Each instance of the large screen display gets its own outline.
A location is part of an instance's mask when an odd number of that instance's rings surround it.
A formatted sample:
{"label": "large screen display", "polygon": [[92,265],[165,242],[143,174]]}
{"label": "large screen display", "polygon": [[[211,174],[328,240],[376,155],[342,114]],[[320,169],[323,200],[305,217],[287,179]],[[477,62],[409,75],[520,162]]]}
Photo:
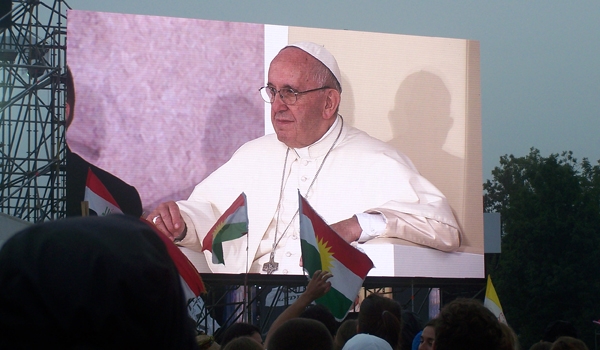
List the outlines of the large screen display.
{"label": "large screen display", "polygon": [[[340,110],[345,122],[395,147],[409,157],[421,173],[446,196],[462,231],[460,248],[454,252],[443,252],[395,238],[377,238],[359,246],[376,264],[368,276],[459,278],[484,278],[481,152],[479,42],[468,40],[246,23],[79,11],[68,12],[67,33],[67,61],[74,78],[76,95],[74,119],[67,131],[67,141],[71,150],[90,163],[115,175],[138,190],[145,212],[150,212],[162,201],[186,199],[197,184],[229,159],[238,147],[248,141],[273,132],[270,120],[270,105],[261,99],[258,88],[266,84],[269,64],[282,47],[294,42],[311,41],[324,46],[335,56],[341,71],[343,89]],[[204,254],[183,248],[200,272],[211,272]]]}

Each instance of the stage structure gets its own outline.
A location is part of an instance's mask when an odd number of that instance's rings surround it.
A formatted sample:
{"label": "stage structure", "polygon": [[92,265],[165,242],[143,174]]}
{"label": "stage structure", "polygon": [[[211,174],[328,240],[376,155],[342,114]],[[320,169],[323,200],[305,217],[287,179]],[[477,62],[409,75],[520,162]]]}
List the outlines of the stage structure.
{"label": "stage structure", "polygon": [[61,81],[66,69],[66,12],[69,7],[64,1],[0,1],[0,65],[1,69],[0,132],[1,175],[0,184],[0,212],[31,222],[39,222],[65,217],[66,186],[65,159],[66,154],[64,110],[65,88]]}

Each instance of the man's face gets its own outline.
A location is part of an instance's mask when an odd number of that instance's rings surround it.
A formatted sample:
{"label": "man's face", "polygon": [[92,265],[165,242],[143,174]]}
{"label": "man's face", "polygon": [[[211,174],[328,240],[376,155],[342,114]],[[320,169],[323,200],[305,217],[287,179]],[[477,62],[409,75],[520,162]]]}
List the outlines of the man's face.
{"label": "man's face", "polygon": [[[333,122],[331,118],[325,117],[326,96],[328,89],[298,95],[297,101],[292,105],[287,105],[283,103],[278,93],[271,107],[271,120],[278,139],[289,147],[300,148],[310,145],[322,137]],[[313,79],[311,72],[315,64],[320,64],[316,59],[300,49],[294,48],[287,48],[280,52],[271,63],[268,76],[268,85],[278,90],[285,88],[291,88],[297,91],[304,91],[321,87],[318,82]]]}

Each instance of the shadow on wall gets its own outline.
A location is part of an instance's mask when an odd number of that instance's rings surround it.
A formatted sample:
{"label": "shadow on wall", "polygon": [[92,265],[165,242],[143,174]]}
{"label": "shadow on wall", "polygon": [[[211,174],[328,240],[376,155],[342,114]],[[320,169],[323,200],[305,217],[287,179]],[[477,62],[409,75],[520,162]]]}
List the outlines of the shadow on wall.
{"label": "shadow on wall", "polygon": [[448,89],[440,77],[433,73],[426,71],[419,71],[408,76],[401,84],[396,95],[394,109],[388,114],[394,138],[387,142],[409,156],[421,174],[434,184],[441,192],[445,194],[454,210],[462,207],[462,199],[464,195],[464,159],[458,157],[445,151],[443,147],[447,140],[448,134],[453,124],[450,112],[452,99]]}

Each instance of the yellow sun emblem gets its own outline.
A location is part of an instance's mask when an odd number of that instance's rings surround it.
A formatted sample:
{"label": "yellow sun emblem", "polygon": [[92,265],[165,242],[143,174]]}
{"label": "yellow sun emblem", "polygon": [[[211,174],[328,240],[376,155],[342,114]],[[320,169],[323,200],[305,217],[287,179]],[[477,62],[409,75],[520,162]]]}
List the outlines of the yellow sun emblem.
{"label": "yellow sun emblem", "polygon": [[320,238],[317,238],[317,245],[320,257],[321,263],[321,270],[323,271],[327,271],[331,272],[333,258],[331,251],[331,246],[327,246],[328,242],[327,242]]}
{"label": "yellow sun emblem", "polygon": [[225,225],[225,221],[221,221],[220,223],[219,221],[212,232],[213,240],[217,235],[222,229]]}

